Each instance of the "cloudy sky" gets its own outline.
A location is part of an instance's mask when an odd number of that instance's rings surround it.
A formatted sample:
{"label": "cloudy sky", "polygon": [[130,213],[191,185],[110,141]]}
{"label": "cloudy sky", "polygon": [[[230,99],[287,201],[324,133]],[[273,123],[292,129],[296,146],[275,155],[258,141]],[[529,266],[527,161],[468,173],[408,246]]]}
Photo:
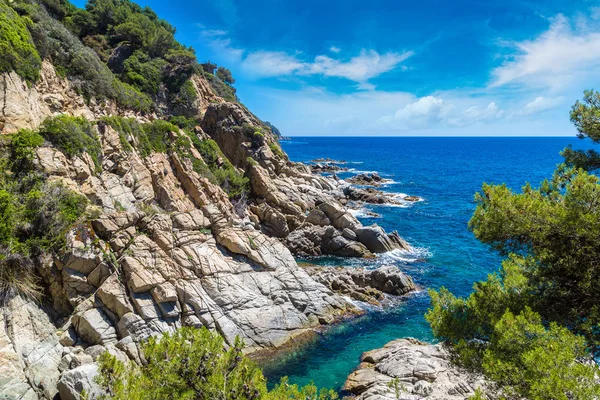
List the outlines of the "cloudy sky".
{"label": "cloudy sky", "polygon": [[571,135],[575,133],[568,116],[570,107],[586,88],[600,88],[600,1],[570,0],[517,1],[513,0],[372,0],[368,1],[276,0],[139,0],[139,4],[151,6],[161,16],[176,26],[178,40],[196,49],[199,60],[211,60],[232,70],[240,99],[261,118],[272,122],[286,135],[387,135],[456,136],[471,135],[492,136],[513,135],[532,136]]}

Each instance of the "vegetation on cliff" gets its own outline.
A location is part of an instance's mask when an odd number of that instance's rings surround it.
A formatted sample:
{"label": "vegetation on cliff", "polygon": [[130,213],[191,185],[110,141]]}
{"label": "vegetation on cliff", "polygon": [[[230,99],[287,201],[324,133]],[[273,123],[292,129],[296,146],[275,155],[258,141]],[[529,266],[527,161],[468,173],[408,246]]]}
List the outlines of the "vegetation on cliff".
{"label": "vegetation on cliff", "polygon": [[14,71],[25,80],[29,82],[37,80],[39,76],[39,71],[41,64],[41,59],[35,47],[30,33],[28,27],[32,22],[28,18],[24,18],[20,16],[9,6],[5,2],[5,0],[0,0],[0,53],[2,56],[0,59],[0,73]]}
{"label": "vegetation on cliff", "polygon": [[300,388],[296,385],[290,385],[284,380],[271,391],[267,391],[266,382],[260,369],[243,354],[243,343],[239,339],[229,350],[224,350],[224,341],[218,334],[205,328],[184,327],[171,334],[164,333],[160,338],[151,338],[143,344],[142,349],[146,363],[140,366],[130,363],[126,364],[105,352],[100,358],[100,373],[99,382],[107,392],[107,398],[118,400],[137,400],[163,398],[177,399],[268,400],[333,400],[339,398],[334,391],[323,389],[319,391],[313,384]]}
{"label": "vegetation on cliff", "polygon": [[233,85],[234,81],[230,71],[223,67],[216,68],[216,73],[208,73],[198,64],[194,50],[179,43],[174,38],[175,28],[160,18],[148,7],[143,8],[128,0],[90,0],[84,9],[79,9],[67,1],[59,0],[16,0],[10,3],[0,0],[0,50],[4,56],[0,63],[0,72],[15,71],[27,81],[34,82],[39,78],[42,58],[49,60],[59,73],[69,78],[75,89],[89,99],[93,98],[99,101],[111,99],[123,108],[144,112],[159,111],[157,105],[159,98],[166,99],[171,113],[180,114],[192,114],[198,111],[193,107],[197,97],[190,79],[195,73],[205,76],[217,94],[230,101],[237,101]]}
{"label": "vegetation on cliff", "polygon": [[[172,118],[173,123],[162,120],[158,120],[148,123],[141,123],[134,119],[115,116],[101,118],[101,122],[109,125],[118,132],[123,148],[127,151],[132,151],[133,147],[129,143],[127,138],[131,138],[141,156],[145,157],[153,152],[164,153],[175,153],[182,157],[191,161],[194,169],[199,175],[208,178],[211,182],[220,186],[226,191],[231,198],[235,198],[248,191],[249,183],[243,172],[238,171],[224,155],[216,143],[211,139],[201,139],[190,129],[194,121],[180,117]],[[191,154],[192,147],[201,155],[202,159],[198,159]]]}
{"label": "vegetation on cliff", "polygon": [[37,259],[45,253],[58,251],[64,243],[67,230],[83,216],[88,200],[57,183],[48,182],[42,174],[36,170],[33,161],[35,149],[43,144],[44,140],[39,134],[22,129],[18,134],[2,137],[0,148],[0,306],[18,294],[28,297],[39,297],[41,293],[35,268]]}
{"label": "vegetation on cliff", "polygon": [[[505,398],[554,399],[591,399],[600,395],[600,385],[596,380],[600,370],[592,359],[600,349],[600,320],[598,287],[600,283],[600,252],[598,248],[600,233],[600,180],[579,167],[597,168],[597,153],[577,151],[567,148],[564,152],[567,164],[558,168],[553,178],[545,181],[536,189],[527,184],[519,194],[502,185],[484,185],[482,191],[476,195],[477,207],[469,225],[475,236],[507,257],[500,272],[489,276],[486,281],[474,283],[474,292],[466,299],[457,298],[444,288],[439,291],[431,291],[432,306],[426,316],[436,336],[449,344],[455,352],[457,362],[466,367],[482,372],[496,383],[496,388]],[[585,104],[577,102],[570,115],[582,135],[598,142],[600,106],[598,93],[585,92]]]}

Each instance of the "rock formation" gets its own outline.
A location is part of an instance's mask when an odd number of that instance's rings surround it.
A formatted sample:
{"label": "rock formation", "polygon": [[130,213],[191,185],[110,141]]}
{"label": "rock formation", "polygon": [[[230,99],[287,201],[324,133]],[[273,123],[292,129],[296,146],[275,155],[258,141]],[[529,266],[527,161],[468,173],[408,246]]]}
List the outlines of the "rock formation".
{"label": "rock formation", "polygon": [[361,358],[361,364],[348,378],[344,386],[344,390],[350,393],[358,400],[395,400],[399,399],[408,400],[426,399],[435,400],[463,400],[474,394],[476,389],[485,386],[485,381],[481,376],[467,373],[452,364],[448,353],[441,344],[433,345],[424,343],[412,338],[393,340],[382,348],[364,353]]}
{"label": "rock formation", "polygon": [[357,268],[307,266],[305,269],[313,279],[329,288],[335,292],[349,296],[354,299],[376,305],[380,305],[380,301],[385,298],[384,293],[396,296],[404,295],[416,289],[412,279],[394,266],[386,266],[375,269]]}
{"label": "rock formation", "polygon": [[383,178],[376,173],[362,173],[349,178],[345,180],[348,182],[356,185],[367,186],[381,186],[386,183],[390,182],[390,180]]}
{"label": "rock formation", "polygon": [[38,268],[46,293],[43,305],[15,296],[0,310],[4,328],[0,333],[0,399],[53,399],[59,392],[62,399],[79,399],[83,390],[91,400],[97,395],[93,377],[97,374],[96,358],[105,350],[123,360],[139,361],[138,343],[149,336],[171,331],[183,325],[206,326],[219,332],[229,344],[239,335],[245,342],[248,352],[282,345],[289,339],[344,315],[361,311],[297,265],[292,255],[331,255],[373,258],[374,254],[411,247],[395,233],[387,234],[378,226],[364,226],[345,209],[344,183],[312,173],[308,166],[290,162],[269,130],[258,136],[251,130],[263,124],[240,104],[227,102],[215,94],[200,75],[191,79],[196,95],[196,115],[204,116],[194,131],[198,140],[212,139],[235,168],[249,178],[251,190],[240,207],[234,205],[224,190],[194,169],[195,163],[205,161],[181,129],[169,133],[170,140],[185,143],[191,152],[185,157],[174,151],[142,154],[134,137],[124,136],[98,118],[116,114],[148,123],[159,116],[118,109],[112,102],[86,101],[72,89],[68,80],[57,75],[51,63],[44,61],[39,82],[28,85],[13,72],[0,75],[0,132],[13,133],[22,128],[35,129],[47,117],[60,114],[83,116],[93,122],[102,148],[98,166],[88,153],[69,156],[47,142],[36,149],[33,162],[48,181],[57,182],[87,198],[96,217],[72,227],[62,253],[41,258]]}

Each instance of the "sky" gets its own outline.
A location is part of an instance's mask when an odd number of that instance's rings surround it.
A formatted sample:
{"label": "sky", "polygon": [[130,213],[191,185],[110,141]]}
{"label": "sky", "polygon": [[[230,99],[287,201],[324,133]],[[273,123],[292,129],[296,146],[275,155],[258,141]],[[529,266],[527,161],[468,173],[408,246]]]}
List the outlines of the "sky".
{"label": "sky", "polygon": [[[177,28],[177,40],[195,48],[199,61],[208,60],[231,69],[240,100],[261,119],[270,121],[286,136],[571,136],[577,133],[569,120],[569,108],[587,89],[600,88],[600,1],[572,0],[517,1],[513,0],[360,0],[289,0],[138,0],[139,5],[147,5]],[[82,7],[85,1],[76,0],[75,4]]]}

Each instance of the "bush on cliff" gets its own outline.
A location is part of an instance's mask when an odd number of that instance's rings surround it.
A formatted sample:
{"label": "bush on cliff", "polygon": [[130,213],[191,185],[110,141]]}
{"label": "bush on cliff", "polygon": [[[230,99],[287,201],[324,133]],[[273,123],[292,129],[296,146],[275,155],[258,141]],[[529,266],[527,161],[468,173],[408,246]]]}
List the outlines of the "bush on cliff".
{"label": "bush on cliff", "polygon": [[271,391],[267,390],[265,379],[260,369],[242,353],[243,345],[239,339],[228,350],[224,350],[224,343],[221,336],[204,328],[183,327],[172,334],[165,333],[161,338],[151,338],[142,345],[142,351],[146,362],[140,366],[120,361],[106,352],[99,358],[100,374],[98,381],[107,392],[107,398],[118,400],[168,399],[223,400],[247,400],[258,399],[281,400],[294,399],[301,400],[320,400],[337,399],[335,392],[328,390],[318,391],[314,385],[299,388],[284,381]]}
{"label": "bush on cliff", "polygon": [[[473,292],[467,299],[457,298],[444,288],[430,291],[432,306],[426,316],[435,336],[447,343],[453,351],[458,363],[471,369],[482,372],[496,383],[496,388],[507,398],[552,399],[590,399],[600,397],[600,384],[595,380],[600,370],[592,358],[600,353],[600,295],[597,289],[600,285],[600,249],[597,244],[600,233],[600,180],[581,169],[560,166],[551,181],[545,180],[537,189],[527,184],[519,194],[502,185],[483,185],[482,192],[476,195],[477,206],[469,225],[477,238],[507,256],[499,274],[490,275],[486,281],[475,283]],[[600,104],[586,95],[586,106],[576,103],[571,116],[582,133],[592,138],[596,137]],[[580,153],[576,163],[571,152],[566,151],[567,163],[575,164],[583,160],[588,168],[594,166],[593,155]]]}
{"label": "bush on cliff", "polygon": [[43,138],[34,132],[23,130],[16,134],[3,137],[0,146],[0,306],[18,294],[35,298],[40,296],[41,292],[35,270],[36,259],[44,253],[57,251],[63,246],[66,233],[83,215],[87,205],[87,199],[83,196],[75,193],[57,183],[47,182],[44,175],[35,170],[35,166],[33,162],[35,149],[43,144]]}
{"label": "bush on cliff", "polygon": [[31,22],[28,18],[19,16],[4,0],[0,0],[0,73],[14,71],[25,80],[29,82],[35,82],[39,77],[39,73],[41,65],[41,59],[33,43],[28,27]]}
{"label": "bush on cliff", "polygon": [[97,134],[93,124],[83,117],[73,117],[66,115],[60,115],[47,118],[42,124],[39,129],[39,134],[52,143],[59,149],[70,157],[78,156],[85,152],[89,154],[97,168],[100,169],[101,145]]}

